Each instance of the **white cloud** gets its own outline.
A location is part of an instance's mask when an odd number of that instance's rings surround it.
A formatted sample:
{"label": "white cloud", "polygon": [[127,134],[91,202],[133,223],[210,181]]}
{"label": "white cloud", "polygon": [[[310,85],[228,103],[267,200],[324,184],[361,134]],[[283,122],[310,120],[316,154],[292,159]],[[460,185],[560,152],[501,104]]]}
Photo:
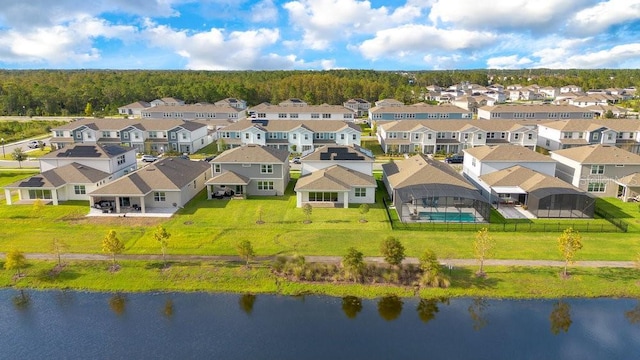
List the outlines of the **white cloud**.
{"label": "white cloud", "polygon": [[299,0],[286,3],[282,6],[289,12],[290,22],[296,27],[303,30],[303,45],[315,50],[324,50],[331,46],[332,41],[348,39],[352,34],[371,34],[378,30],[399,24],[409,22],[421,16],[421,8],[411,2],[390,12],[385,6],[376,9],[372,8],[370,1],[344,0]]}
{"label": "white cloud", "polygon": [[492,0],[490,6],[485,2],[476,0],[438,0],[434,3],[428,18],[435,24],[443,23],[457,28],[472,29],[509,29],[528,28],[533,31],[550,32],[558,31],[558,27],[553,24],[562,23],[568,16],[584,6],[593,2],[593,0],[548,0],[542,1],[520,0]]}
{"label": "white cloud", "polygon": [[300,60],[294,55],[280,55],[273,53],[265,53],[269,47],[275,44],[279,39],[279,31],[275,29],[261,29],[245,31],[235,31],[228,33],[220,29],[212,29],[206,32],[192,33],[185,30],[176,30],[164,25],[157,25],[147,22],[148,28],[143,31],[153,46],[168,49],[188,60],[187,69],[211,70],[274,69],[289,69],[303,65],[304,61]]}
{"label": "white cloud", "polygon": [[568,22],[568,30],[573,33],[592,35],[597,34],[608,29],[610,26],[623,23],[628,21],[640,19],[640,0],[611,0],[598,3],[592,7],[584,9],[576,13],[572,19]]}
{"label": "white cloud", "polygon": [[534,62],[526,57],[521,57],[517,55],[512,55],[510,56],[502,56],[490,58],[487,61],[487,67],[491,69],[516,69],[526,67],[532,64]]}
{"label": "white cloud", "polygon": [[251,17],[253,22],[276,22],[278,18],[278,10],[272,0],[263,0],[252,6],[251,11]]}
{"label": "white cloud", "polygon": [[401,27],[379,31],[374,38],[365,41],[358,47],[363,56],[368,59],[377,59],[383,57],[403,57],[415,54],[424,54],[434,51],[445,50],[449,51],[470,50],[478,49],[493,43],[496,39],[498,35],[492,33],[461,30],[448,30],[438,29],[432,26],[416,25],[407,25]]}
{"label": "white cloud", "polygon": [[608,49],[598,51],[577,53],[571,54],[561,48],[546,49],[536,52],[533,56],[539,56],[540,60],[536,63],[535,67],[562,68],[635,68],[640,66],[640,43],[632,43],[628,44],[618,45]]}
{"label": "white cloud", "polygon": [[98,37],[111,38],[130,38],[135,36],[136,28],[129,26],[114,26],[101,19],[83,17],[65,26],[57,25],[46,27],[38,27],[22,32],[13,29],[0,32],[0,60],[11,63],[28,62],[61,64],[67,62],[78,64],[96,60],[100,57],[100,51],[93,47],[93,40]]}

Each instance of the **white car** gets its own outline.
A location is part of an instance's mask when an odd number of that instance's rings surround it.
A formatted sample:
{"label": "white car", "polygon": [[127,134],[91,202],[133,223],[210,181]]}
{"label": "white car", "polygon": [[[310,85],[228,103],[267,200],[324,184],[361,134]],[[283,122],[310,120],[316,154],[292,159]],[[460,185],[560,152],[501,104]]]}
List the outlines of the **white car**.
{"label": "white car", "polygon": [[27,147],[31,149],[35,149],[39,147],[39,145],[38,141],[32,141],[27,144]]}
{"label": "white car", "polygon": [[159,159],[155,156],[151,155],[144,155],[141,157],[141,161],[144,162],[153,162]]}

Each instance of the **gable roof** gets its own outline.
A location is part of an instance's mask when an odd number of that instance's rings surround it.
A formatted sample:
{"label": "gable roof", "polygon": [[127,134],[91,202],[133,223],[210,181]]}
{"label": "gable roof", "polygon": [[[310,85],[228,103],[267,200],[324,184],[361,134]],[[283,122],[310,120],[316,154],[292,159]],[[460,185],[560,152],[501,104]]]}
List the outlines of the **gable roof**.
{"label": "gable roof", "polygon": [[450,165],[429,159],[422,155],[416,155],[407,159],[381,165],[389,182],[394,189],[415,185],[430,183],[448,184],[472,190],[476,190],[476,188],[455,171]]}
{"label": "gable roof", "polygon": [[70,144],[65,147],[49,153],[41,157],[41,159],[51,159],[68,158],[87,159],[89,158],[94,159],[109,159],[133,150],[133,148],[129,148],[116,145],[81,144]]}
{"label": "gable roof", "polygon": [[360,133],[361,129],[358,125],[340,120],[278,120],[256,119],[250,120],[246,119],[244,120],[240,120],[221,129],[218,131],[240,131],[255,127],[259,128],[264,131],[271,132],[278,132],[291,131],[299,128],[303,128],[313,132],[333,132],[348,129]]}
{"label": "gable roof", "polygon": [[480,179],[490,186],[494,187],[501,186],[509,187],[516,186],[529,193],[533,191],[545,188],[565,189],[570,192],[577,192],[584,193],[584,191],[579,189],[572,185],[555,177],[547,175],[519,165],[516,165],[511,167],[490,173],[480,176]]}
{"label": "gable roof", "polygon": [[555,161],[549,157],[519,145],[501,144],[502,145],[480,146],[462,150],[465,152],[481,161],[489,161],[498,162],[502,161],[507,162],[547,162],[554,163]]}
{"label": "gable roof", "polygon": [[640,165],[640,155],[635,154],[615,146],[598,144],[599,145],[588,145],[553,151],[550,153],[570,159],[582,164],[629,164]]}
{"label": "gable roof", "polygon": [[5,187],[10,188],[57,188],[66,184],[86,184],[98,182],[109,177],[111,174],[74,162],[63,166],[58,167],[16,182]]}
{"label": "gable roof", "polygon": [[251,144],[230,149],[217,156],[211,163],[261,163],[284,163],[288,160],[289,152],[286,150],[282,150],[270,147]]}
{"label": "gable roof", "polygon": [[367,175],[354,170],[348,169],[339,165],[334,165],[327,168],[315,171],[300,178],[297,182],[294,191],[306,190],[321,191],[347,191],[355,187],[376,187],[376,182],[373,176]]}
{"label": "gable roof", "polygon": [[143,168],[118,179],[90,193],[92,195],[145,195],[151,191],[174,190],[179,190],[210,169],[208,162],[187,160],[176,157],[162,159]]}
{"label": "gable roof", "polygon": [[[53,131],[74,130],[85,126],[94,130],[115,131],[123,130],[129,127],[134,127],[141,130],[156,130],[160,131],[165,130],[170,130],[178,126],[193,126],[198,128],[207,127],[206,124],[178,119],[123,119],[101,118],[94,119],[81,119],[67,123],[58,127],[52,128]],[[186,125],[187,123],[192,125]]]}
{"label": "gable roof", "polygon": [[251,180],[249,178],[231,171],[226,171],[221,174],[207,180],[206,184],[210,184],[217,185],[215,184],[224,185],[248,185]]}

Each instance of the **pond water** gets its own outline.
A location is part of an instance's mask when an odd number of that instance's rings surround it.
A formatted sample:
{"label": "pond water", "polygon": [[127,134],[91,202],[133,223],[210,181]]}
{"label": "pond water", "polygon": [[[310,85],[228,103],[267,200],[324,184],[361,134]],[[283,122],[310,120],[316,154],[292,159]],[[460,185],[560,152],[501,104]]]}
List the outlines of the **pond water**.
{"label": "pond water", "polygon": [[164,293],[120,294],[50,291],[44,292],[0,289],[0,357],[23,359],[49,358],[88,359],[168,359],[191,358],[242,359],[392,359],[415,357],[437,359],[640,359],[640,302],[630,299],[508,300],[462,299],[431,301],[416,299],[383,298],[374,300],[344,299],[319,296],[289,297],[273,295],[250,295],[191,293]]}

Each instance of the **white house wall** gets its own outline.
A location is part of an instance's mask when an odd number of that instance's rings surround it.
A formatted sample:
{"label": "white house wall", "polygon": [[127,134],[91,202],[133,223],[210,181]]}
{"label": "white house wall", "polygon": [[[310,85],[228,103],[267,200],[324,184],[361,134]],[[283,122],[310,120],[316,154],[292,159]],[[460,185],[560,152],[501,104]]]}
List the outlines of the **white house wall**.
{"label": "white house wall", "polygon": [[303,176],[316,171],[330,167],[334,165],[339,165],[345,168],[353,170],[368,175],[372,175],[373,166],[372,163],[366,162],[359,162],[337,161],[309,161],[305,160],[302,166],[301,171],[301,176]]}

